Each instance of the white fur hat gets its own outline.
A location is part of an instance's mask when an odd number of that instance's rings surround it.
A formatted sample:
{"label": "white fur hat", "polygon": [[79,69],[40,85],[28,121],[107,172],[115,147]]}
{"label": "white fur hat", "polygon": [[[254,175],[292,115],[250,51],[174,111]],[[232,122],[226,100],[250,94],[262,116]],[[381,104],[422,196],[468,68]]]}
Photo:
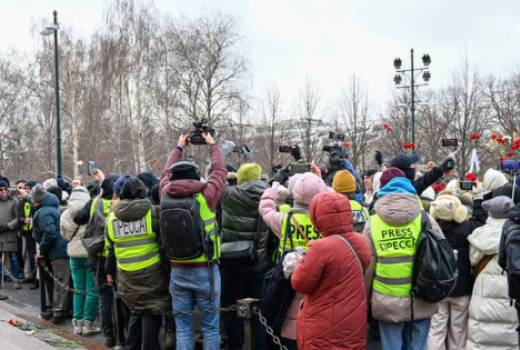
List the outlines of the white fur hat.
{"label": "white fur hat", "polygon": [[466,207],[462,205],[459,199],[454,196],[450,195],[440,195],[436,200],[431,203],[430,213],[434,219],[439,219],[447,221],[454,221],[458,223],[464,222],[467,218],[468,212]]}

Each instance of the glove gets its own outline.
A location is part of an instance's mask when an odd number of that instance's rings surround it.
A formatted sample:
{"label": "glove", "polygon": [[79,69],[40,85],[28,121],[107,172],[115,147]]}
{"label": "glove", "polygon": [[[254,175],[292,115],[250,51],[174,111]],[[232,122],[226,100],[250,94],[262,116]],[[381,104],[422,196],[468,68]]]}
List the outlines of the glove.
{"label": "glove", "polygon": [[380,151],[376,151],[375,158],[376,161],[379,166],[382,166],[383,162],[383,160],[382,155]]}
{"label": "glove", "polygon": [[301,152],[300,148],[296,145],[291,148],[291,155],[296,161],[300,161],[298,160],[302,159]]}
{"label": "glove", "polygon": [[475,192],[475,193],[473,197],[474,200],[483,200],[484,198],[484,192],[483,188],[478,188]]}
{"label": "glove", "polygon": [[252,161],[252,157],[253,155],[251,150],[247,145],[243,145],[241,149],[240,149],[245,159],[246,163],[251,163]]}
{"label": "glove", "polygon": [[0,224],[0,233],[2,233],[6,232],[10,230],[9,226],[6,224]]}
{"label": "glove", "polygon": [[235,147],[235,143],[231,141],[225,141],[222,146],[221,148],[222,148],[223,157],[225,162],[225,164],[227,164],[227,160],[229,156],[233,151],[233,150]]}
{"label": "glove", "polygon": [[278,170],[276,174],[272,179],[272,183],[277,182],[278,182],[281,184],[285,183],[288,180],[289,176],[289,169],[290,163],[286,163],[282,168]]}
{"label": "glove", "polygon": [[450,157],[443,161],[443,162],[440,167],[443,172],[444,174],[444,172],[453,170],[455,165],[455,159],[454,159]]}

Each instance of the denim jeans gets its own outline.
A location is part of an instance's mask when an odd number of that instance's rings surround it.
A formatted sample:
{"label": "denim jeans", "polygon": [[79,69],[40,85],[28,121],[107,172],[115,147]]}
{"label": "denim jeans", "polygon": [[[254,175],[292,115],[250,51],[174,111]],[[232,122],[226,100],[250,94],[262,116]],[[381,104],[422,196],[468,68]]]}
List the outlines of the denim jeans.
{"label": "denim jeans", "polygon": [[[11,273],[13,277],[18,279],[19,277],[19,264],[18,253],[16,252],[4,252],[4,254],[8,254],[9,256],[11,267]],[[3,274],[3,269],[2,260],[0,260],[0,281],[1,281]]]}
{"label": "denim jeans", "polygon": [[[83,320],[94,321],[97,314],[99,299],[99,294],[96,292],[92,292],[85,294],[73,293],[73,318],[79,320]],[[74,289],[81,290],[90,290],[95,288],[94,273],[88,266],[88,258],[70,258],[71,271]]]}
{"label": "denim jeans", "polygon": [[393,350],[397,349],[404,350],[428,350],[428,338],[431,321],[431,317],[427,319],[396,323],[379,322],[382,348],[384,350]]}
{"label": "denim jeans", "polygon": [[[240,299],[249,298],[261,299],[262,295],[262,290],[265,273],[244,273],[222,269],[222,301],[224,308],[234,304]],[[228,341],[228,350],[242,350],[244,345],[243,326],[243,320],[239,318],[236,312],[231,312],[224,315],[226,323],[226,330]],[[252,320],[252,325],[256,350],[265,350],[265,339],[266,335],[265,328],[258,319]]]}
{"label": "denim jeans", "polygon": [[[216,309],[220,308],[221,289],[221,282],[220,273],[217,265],[213,265],[212,271],[214,278],[214,300],[210,299],[210,272],[208,268],[171,268],[170,292],[172,296],[172,306],[174,312],[185,311],[193,311],[196,305],[199,310],[208,309]],[[220,350],[220,312],[201,315],[201,327],[203,335],[203,350]],[[177,350],[194,350],[193,331],[193,315],[175,317],[176,328]]]}

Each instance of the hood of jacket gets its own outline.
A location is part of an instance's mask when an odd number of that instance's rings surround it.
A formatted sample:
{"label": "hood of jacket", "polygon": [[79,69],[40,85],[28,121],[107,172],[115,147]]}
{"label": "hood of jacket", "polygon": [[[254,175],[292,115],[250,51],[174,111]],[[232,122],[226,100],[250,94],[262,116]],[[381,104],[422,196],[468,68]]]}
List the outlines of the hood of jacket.
{"label": "hood of jacket", "polygon": [[177,180],[167,183],[165,190],[168,194],[174,197],[185,197],[201,191],[206,187],[206,183],[197,180],[187,179],[183,179],[181,180]]}
{"label": "hood of jacket", "polygon": [[86,204],[90,199],[90,198],[89,194],[83,192],[77,191],[73,191],[68,201],[68,208],[69,214],[73,220],[74,216],[75,217],[79,210],[81,210]]}
{"label": "hood of jacket", "polygon": [[471,235],[468,236],[468,239],[472,246],[479,250],[484,252],[489,255],[495,254],[499,252],[499,247],[502,230],[503,225],[506,219],[498,219],[488,218],[485,225],[478,228],[473,231]]}
{"label": "hood of jacket", "polygon": [[489,193],[502,186],[508,183],[507,179],[503,173],[497,170],[493,169],[489,169],[484,175],[482,185],[485,194]]}
{"label": "hood of jacket", "polygon": [[314,196],[321,192],[326,191],[326,186],[322,179],[312,173],[305,173],[299,177],[294,185],[292,194],[295,202],[306,204],[309,205]]}
{"label": "hood of jacket", "polygon": [[520,222],[520,204],[517,204],[517,205],[506,213],[506,215],[508,218],[509,219],[518,222]]}
{"label": "hood of jacket", "polygon": [[314,197],[310,204],[309,212],[311,221],[316,229],[324,236],[335,234],[351,233],[353,228],[353,217],[349,199],[340,193],[328,192],[324,193],[321,193]]}
{"label": "hood of jacket", "polygon": [[50,207],[59,208],[59,205],[60,203],[58,199],[55,195],[48,192],[47,191],[44,196],[40,202],[40,207]]}
{"label": "hood of jacket", "polygon": [[378,197],[382,197],[386,195],[391,194],[399,193],[416,195],[416,191],[411,182],[411,181],[406,178],[397,177],[392,179],[382,188],[378,192]]}
{"label": "hood of jacket", "polygon": [[[421,210],[419,200],[415,195],[403,193],[392,193],[384,196],[378,199],[374,208],[376,212],[381,218],[386,223],[394,226],[405,225],[410,223],[420,214]],[[403,179],[405,180],[409,182],[409,180]]]}
{"label": "hood of jacket", "polygon": [[116,207],[114,211],[115,216],[120,220],[124,222],[128,222],[135,221],[142,219],[151,208],[151,202],[147,199],[127,200],[121,200]]}
{"label": "hood of jacket", "polygon": [[241,190],[241,196],[243,196],[243,199],[257,206],[264,191],[269,187],[267,183],[261,180],[249,180],[251,181],[244,182],[236,186]]}

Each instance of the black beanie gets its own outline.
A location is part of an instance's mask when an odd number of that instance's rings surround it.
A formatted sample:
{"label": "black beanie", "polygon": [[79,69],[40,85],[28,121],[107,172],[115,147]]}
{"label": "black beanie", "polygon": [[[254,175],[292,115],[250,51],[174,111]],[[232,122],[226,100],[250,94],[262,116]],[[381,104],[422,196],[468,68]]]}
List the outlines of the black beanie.
{"label": "black beanie", "polygon": [[144,183],[140,180],[136,178],[130,178],[124,183],[121,189],[120,194],[120,199],[125,200],[142,199],[147,198],[148,190]]}
{"label": "black beanie", "polygon": [[183,179],[200,180],[200,172],[198,166],[192,161],[187,159],[183,159],[175,163],[171,166],[169,170],[170,174],[170,179],[171,181]]}
{"label": "black beanie", "polygon": [[62,198],[63,198],[63,193],[62,189],[56,186],[51,186],[47,191],[52,194],[56,196],[58,199],[60,203],[62,203],[64,202]]}
{"label": "black beanie", "polygon": [[151,201],[153,205],[159,205],[160,203],[160,197],[159,190],[160,186],[161,185],[157,184],[156,185],[152,187],[150,197],[151,195]]}

